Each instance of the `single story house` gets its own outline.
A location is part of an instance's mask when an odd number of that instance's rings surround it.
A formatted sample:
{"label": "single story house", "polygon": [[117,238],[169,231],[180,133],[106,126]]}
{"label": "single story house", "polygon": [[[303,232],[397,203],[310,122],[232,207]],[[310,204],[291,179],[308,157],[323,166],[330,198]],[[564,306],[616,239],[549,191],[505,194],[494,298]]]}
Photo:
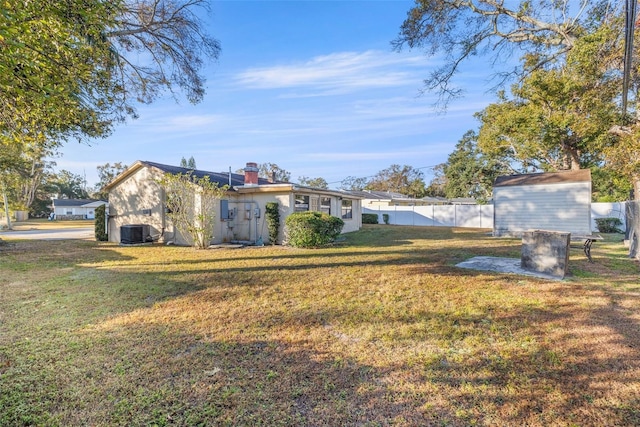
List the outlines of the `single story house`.
{"label": "single story house", "polygon": [[95,209],[100,206],[109,204],[106,201],[90,199],[52,199],[52,209],[56,219],[63,220],[95,219]]}
{"label": "single story house", "polygon": [[108,234],[110,242],[121,242],[121,226],[141,224],[148,226],[149,234],[154,241],[169,242],[187,245],[191,244],[190,237],[182,235],[172,224],[165,211],[165,195],[159,181],[164,174],[181,174],[190,173],[199,178],[208,176],[211,182],[229,186],[226,197],[218,202],[212,243],[239,242],[254,244],[260,242],[268,243],[268,229],[264,213],[267,202],[278,202],[280,209],[280,232],[278,243],[283,241],[284,219],[292,213],[307,210],[320,211],[342,218],[345,223],[343,233],[360,230],[362,223],[360,198],[348,192],[313,188],[286,182],[276,182],[258,177],[257,163],[247,163],[243,174],[194,170],[146,161],[137,161],[105,187],[109,194]]}
{"label": "single story house", "polygon": [[520,237],[523,231],[538,229],[542,230],[570,232],[574,235],[591,235],[591,199],[592,195],[590,169],[546,173],[538,173],[501,176],[496,179],[493,190],[494,216],[493,235],[498,237],[505,236]]}

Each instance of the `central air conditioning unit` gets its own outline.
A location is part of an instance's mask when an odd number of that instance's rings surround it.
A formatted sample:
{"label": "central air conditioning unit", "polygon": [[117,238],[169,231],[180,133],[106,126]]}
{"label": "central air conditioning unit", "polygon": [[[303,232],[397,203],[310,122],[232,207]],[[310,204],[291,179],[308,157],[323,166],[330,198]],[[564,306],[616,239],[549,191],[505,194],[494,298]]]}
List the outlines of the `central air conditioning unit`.
{"label": "central air conditioning unit", "polygon": [[153,240],[150,234],[150,226],[146,224],[133,224],[129,225],[124,225],[120,227],[120,237],[121,235],[120,244],[137,244],[149,242],[152,242]]}

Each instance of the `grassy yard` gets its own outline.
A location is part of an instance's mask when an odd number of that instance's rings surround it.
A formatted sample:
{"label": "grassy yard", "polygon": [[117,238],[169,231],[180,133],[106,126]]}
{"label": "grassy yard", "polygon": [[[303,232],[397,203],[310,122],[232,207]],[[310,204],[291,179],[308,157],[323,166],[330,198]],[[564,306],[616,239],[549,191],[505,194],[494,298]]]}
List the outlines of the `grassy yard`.
{"label": "grassy yard", "polygon": [[476,255],[519,257],[520,241],[494,238],[478,230],[382,226],[367,226],[338,246],[316,250],[271,247],[198,251],[189,248],[153,246],[128,247],[85,241],[47,242],[16,242],[0,247],[0,425],[96,425],[343,426],[507,425],[524,426],[640,425],[640,266],[628,258],[618,234],[593,245],[594,264],[589,264],[580,250],[572,250],[570,279],[560,282],[455,268],[456,263]]}

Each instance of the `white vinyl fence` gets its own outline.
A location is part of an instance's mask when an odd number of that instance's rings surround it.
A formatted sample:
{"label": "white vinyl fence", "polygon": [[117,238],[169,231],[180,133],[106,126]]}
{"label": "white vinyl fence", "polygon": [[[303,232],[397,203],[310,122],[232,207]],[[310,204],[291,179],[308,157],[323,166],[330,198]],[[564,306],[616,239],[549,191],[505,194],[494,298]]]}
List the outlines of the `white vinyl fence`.
{"label": "white vinyl fence", "polygon": [[378,222],[384,225],[383,214],[389,215],[389,224],[398,225],[429,226],[463,227],[478,228],[493,228],[493,205],[429,205],[427,206],[399,206],[377,207],[373,209],[363,207],[363,213],[378,214]]}
{"label": "white vinyl fence", "polygon": [[[370,208],[363,207],[363,213],[377,214],[379,223],[384,225],[383,214],[387,214],[389,218],[389,224],[398,225],[427,226],[463,227],[474,228],[482,228],[493,229],[494,207],[491,203],[487,205],[439,205],[417,206],[394,206]],[[592,231],[597,232],[595,218],[612,217],[619,218],[622,222],[621,230],[625,228],[625,202],[616,202],[614,203],[591,203]]]}

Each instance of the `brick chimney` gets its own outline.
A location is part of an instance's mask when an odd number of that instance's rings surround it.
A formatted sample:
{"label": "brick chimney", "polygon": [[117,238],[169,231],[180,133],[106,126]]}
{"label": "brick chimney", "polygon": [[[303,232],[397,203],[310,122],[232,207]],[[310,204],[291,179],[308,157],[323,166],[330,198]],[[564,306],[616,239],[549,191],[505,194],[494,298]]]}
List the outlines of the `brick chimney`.
{"label": "brick chimney", "polygon": [[244,170],[245,172],[244,185],[258,185],[258,170],[257,163],[253,162],[247,162]]}

